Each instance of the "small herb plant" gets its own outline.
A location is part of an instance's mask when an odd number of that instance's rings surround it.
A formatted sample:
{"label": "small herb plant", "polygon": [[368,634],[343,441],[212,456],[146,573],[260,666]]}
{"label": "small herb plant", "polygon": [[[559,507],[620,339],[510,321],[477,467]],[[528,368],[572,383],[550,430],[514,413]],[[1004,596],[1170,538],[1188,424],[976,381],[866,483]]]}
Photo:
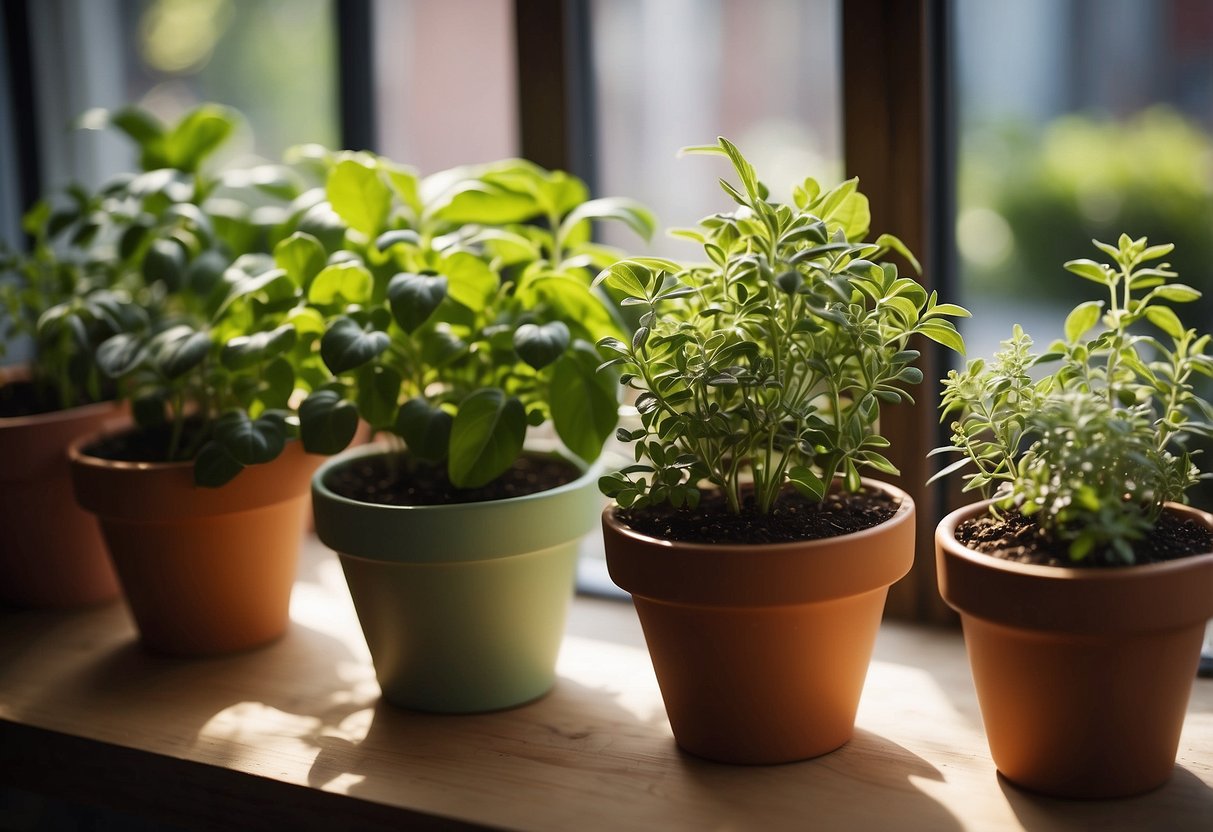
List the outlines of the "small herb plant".
{"label": "small herb plant", "polygon": [[451,170],[420,178],[412,170],[368,153],[312,154],[328,167],[326,187],[328,219],[346,228],[340,250],[324,252],[317,237],[298,233],[287,241],[299,262],[310,264],[303,277],[309,307],[324,324],[319,353],[335,380],[312,393],[300,407],[301,435],[307,449],[330,453],[346,446],[360,417],[374,429],[400,437],[411,462],[442,466],[456,488],[479,488],[505,473],[522,451],[527,429],[550,421],[565,447],[584,460],[595,460],[617,421],[616,384],[596,370],[602,360],[593,342],[605,334],[622,335],[623,329],[591,286],[586,267],[602,267],[618,255],[590,241],[590,220],[618,219],[647,238],[655,222],[646,210],[628,199],[589,199],[584,183],[562,172],[549,172],[521,159]]}
{"label": "small herb plant", "polygon": [[686,266],[660,259],[632,259],[613,264],[596,278],[622,295],[622,304],[641,309],[640,325],[630,339],[604,338],[598,345],[613,357],[603,366],[621,370],[621,383],[635,392],[641,427],[617,432],[620,441],[635,443],[636,464],[602,478],[600,488],[623,508],[666,504],[696,508],[704,484],[721,490],[732,513],[743,511],[747,489],[752,489],[753,510],[766,515],[788,483],[811,501],[822,502],[836,476],[849,493],[861,489],[861,469],[898,473],[882,451],[890,444],[877,430],[881,404],[910,399],[903,387],[922,380],[910,339],[919,334],[960,352],[964,344],[949,317],[968,315],[961,307],[940,303],[918,283],[899,275],[896,265],[877,259],[892,249],[919,266],[898,238],[885,234],[868,243],[870,209],[854,178],[825,192],[810,178],[794,189],[792,206],[773,202],[750,164],[728,139],[713,146],[690,148],[690,152],[726,155],[741,185],[720,183],[739,208],[702,219],[697,229],[674,232],[702,244],[708,263]]}
{"label": "small herb plant", "polygon": [[236,113],[214,105],[202,105],[170,128],[138,108],[86,114],[88,126],[115,126],[138,143],[143,173],[118,178],[108,191],[103,214],[122,231],[103,252],[153,314],[122,328],[97,347],[97,366],[130,402],[145,454],[155,461],[194,461],[194,481],[205,486],[222,486],[248,465],[272,461],[298,429],[290,409],[297,389],[309,390],[307,370],[323,369],[313,347],[319,335],[303,311],[297,271],[281,239],[298,221],[304,209],[282,204],[292,196],[301,201],[299,178],[274,165],[212,173],[202,164],[237,127]]}
{"label": "small herb plant", "polygon": [[[1213,407],[1194,390],[1195,374],[1213,376],[1213,357],[1205,354],[1211,338],[1184,326],[1168,304],[1194,301],[1201,293],[1189,286],[1168,281],[1177,276],[1166,263],[1154,263],[1173,251],[1170,244],[1149,246],[1145,237],[1134,240],[1122,234],[1116,246],[1094,241],[1111,263],[1081,259],[1065,263],[1066,270],[1106,288],[1108,301],[1090,300],[1075,307],[1065,319],[1064,336],[1041,355],[1032,354],[1032,340],[1018,325],[990,363],[977,358],[944,379],[942,417],[953,417],[951,444],[933,452],[959,452],[962,457],[940,471],[935,478],[966,468],[964,490],[995,496],[995,512],[1015,510],[1036,522],[1044,539],[1060,545],[1074,562],[1134,563],[1133,543],[1151,532],[1167,501],[1182,502],[1200,475],[1183,443],[1187,437],[1213,435]],[[1166,339],[1132,331],[1135,323],[1152,323]],[[1049,364],[1057,365],[1053,373],[1033,381],[1031,369]]]}

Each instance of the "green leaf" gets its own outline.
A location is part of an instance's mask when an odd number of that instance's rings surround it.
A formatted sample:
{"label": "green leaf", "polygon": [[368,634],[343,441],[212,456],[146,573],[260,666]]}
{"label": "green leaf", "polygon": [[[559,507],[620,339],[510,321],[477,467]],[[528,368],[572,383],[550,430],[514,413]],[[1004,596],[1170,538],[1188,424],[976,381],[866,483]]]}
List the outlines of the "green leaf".
{"label": "green leaf", "polygon": [[110,378],[115,379],[123,377],[141,364],[147,356],[147,351],[141,338],[131,333],[118,333],[104,341],[98,348],[96,355],[96,363],[101,372]]}
{"label": "green leaf", "polygon": [[1165,333],[1170,336],[1177,339],[1182,337],[1184,328],[1175,312],[1168,307],[1162,306],[1151,306],[1146,309],[1145,314],[1147,319]]}
{"label": "green leaf", "polygon": [[474,392],[462,401],[451,426],[450,455],[448,461],[448,474],[455,487],[472,488],[485,485],[505,472],[517,458],[522,449],[527,425],[525,408],[520,401],[495,388],[483,388]]}
{"label": "green leaf", "polygon": [[1199,299],[1202,293],[1193,287],[1183,284],[1170,284],[1172,285],[1161,286],[1155,289],[1152,294],[1157,297],[1173,302],[1190,302]]}
{"label": "green leaf", "polygon": [[334,390],[324,389],[312,392],[299,406],[300,437],[306,452],[329,455],[337,453],[347,447],[353,439],[358,426],[358,413],[356,407]]}
{"label": "green leaf", "polygon": [[1071,260],[1064,264],[1065,269],[1081,277],[1103,285],[1109,285],[1109,273],[1105,266],[1088,259]]}
{"label": "green leaf", "polygon": [[648,287],[652,285],[655,277],[654,271],[646,266],[631,260],[625,260],[614,264],[600,273],[592,283],[596,286],[603,283],[622,292],[625,296],[640,299],[648,299]]}
{"label": "green leaf", "polygon": [[323,306],[357,304],[362,305],[370,301],[373,289],[373,278],[368,269],[359,262],[346,261],[327,266],[318,273],[308,289],[308,301]]}
{"label": "green leaf", "polygon": [[407,333],[411,333],[426,322],[447,296],[448,279],[440,275],[428,275],[401,273],[394,276],[389,283],[387,292],[392,314],[399,326]]}
{"label": "green leaf", "polygon": [[917,331],[926,337],[962,355],[965,351],[963,338],[955,328],[946,322],[929,319],[918,325]]}
{"label": "green leaf", "polygon": [[409,229],[396,229],[382,233],[375,241],[375,247],[381,252],[386,251],[393,246],[399,244],[405,244],[418,247],[421,243],[421,237],[416,231]]}
{"label": "green leaf", "polygon": [[268,409],[287,409],[290,404],[290,400],[294,392],[296,379],[294,367],[290,361],[283,357],[278,357],[269,362],[262,371],[260,388],[257,392],[257,400]]}
{"label": "green leaf", "polygon": [[452,299],[474,312],[481,312],[496,294],[500,286],[500,278],[488,265],[473,255],[463,252],[457,252],[444,258],[440,264],[439,271],[447,276],[447,293]]}
{"label": "green leaf", "polygon": [[235,120],[228,109],[214,104],[203,104],[187,114],[165,138],[165,149],[169,166],[188,172],[196,172],[205,158],[222,145],[235,128]]}
{"label": "green leaf", "polygon": [[1103,306],[1103,301],[1087,301],[1077,306],[1068,315],[1065,321],[1064,330],[1067,342],[1075,343],[1093,326],[1097,323],[1102,312]]}
{"label": "green leaf", "polygon": [[170,381],[182,376],[202,363],[209,353],[211,346],[210,335],[204,331],[195,331],[190,326],[181,325],[160,333],[149,342],[149,350],[161,374]]}
{"label": "green leaf", "polygon": [[234,458],[222,444],[215,440],[210,440],[203,445],[196,456],[193,469],[194,485],[214,488],[222,486],[237,476],[246,467]]}
{"label": "green leaf", "polygon": [[617,386],[613,374],[596,372],[600,361],[597,351],[587,345],[581,344],[563,355],[556,363],[550,387],[550,404],[553,424],[557,434],[566,447],[583,460],[590,462],[598,457],[605,441],[615,430],[618,418]]}
{"label": "green leaf", "polygon": [[401,406],[396,420],[395,431],[406,443],[411,453],[420,459],[433,463],[439,463],[447,458],[449,449],[453,418],[447,411],[432,405],[420,397],[415,397],[407,401]]}
{"label": "green leaf", "polygon": [[342,316],[334,321],[321,339],[320,350],[322,360],[332,373],[339,374],[355,369],[372,360],[385,351],[391,342],[386,332],[365,329],[350,317]]}
{"label": "green leaf", "polygon": [[75,123],[80,129],[99,130],[112,126],[118,129],[136,142],[141,152],[140,164],[144,171],[167,166],[168,162],[165,152],[166,129],[164,124],[147,110],[132,106],[110,111],[102,108],[95,108],[85,112]]}
{"label": "green leaf", "polygon": [[354,158],[347,158],[337,164],[330,172],[326,187],[326,194],[333,209],[349,227],[373,238],[382,231],[391,207],[391,191],[376,169]]}
{"label": "green leaf", "polygon": [[291,324],[284,324],[272,330],[259,332],[250,335],[231,338],[223,347],[220,356],[221,362],[227,369],[242,370],[279,355],[293,348],[297,339],[296,328]]}
{"label": "green leaf", "polygon": [[186,268],[186,259],[185,252],[180,244],[170,239],[155,239],[144,256],[142,271],[145,282],[150,285],[158,282],[162,283],[172,292],[180,290],[183,285]]}
{"label": "green leaf", "polygon": [[402,384],[402,378],[399,372],[390,367],[373,365],[364,365],[357,371],[357,406],[361,416],[375,428],[389,426],[395,414]]}
{"label": "green leaf", "polygon": [[513,346],[519,357],[537,371],[550,364],[562,355],[570,343],[570,332],[568,326],[561,321],[557,320],[542,325],[524,324],[517,329],[513,336]]}
{"label": "green leaf", "polygon": [[243,410],[231,410],[222,414],[215,423],[214,438],[232,458],[243,465],[263,464],[272,461],[282,452],[285,444],[285,433],[284,422],[280,413],[276,411],[270,411],[254,420]]}
{"label": "green leaf", "polygon": [[826,485],[822,479],[810,468],[806,466],[795,466],[788,473],[788,480],[804,496],[815,501],[821,501],[825,495]]}
{"label": "green leaf", "polygon": [[289,237],[279,242],[274,248],[274,260],[277,266],[283,270],[298,287],[306,290],[315,278],[325,267],[327,258],[323,247],[317,239],[311,235],[301,232],[295,232]]}
{"label": "green leaf", "polygon": [[[922,275],[922,266],[910,250],[898,237],[888,233],[879,235],[875,241],[876,245],[888,248],[898,253],[908,261],[917,274]],[[957,306],[953,308],[961,312],[941,312],[938,314],[962,314],[967,318],[968,312],[961,307]],[[852,236],[848,234],[848,240]]]}
{"label": "green leaf", "polygon": [[347,225],[327,201],[311,206],[299,220],[297,230],[315,237],[329,254],[343,249]]}
{"label": "green leaf", "polygon": [[615,197],[590,200],[577,206],[562,221],[558,235],[563,239],[582,221],[597,219],[613,219],[621,221],[631,228],[646,241],[651,239],[657,225],[655,217],[647,208],[637,201],[624,198]]}

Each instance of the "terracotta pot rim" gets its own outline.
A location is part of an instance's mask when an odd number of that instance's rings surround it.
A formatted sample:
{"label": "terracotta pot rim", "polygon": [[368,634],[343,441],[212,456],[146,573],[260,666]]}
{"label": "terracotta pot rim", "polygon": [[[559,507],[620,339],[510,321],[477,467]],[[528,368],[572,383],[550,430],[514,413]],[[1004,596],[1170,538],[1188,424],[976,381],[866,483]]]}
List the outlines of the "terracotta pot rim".
{"label": "terracotta pot rim", "polygon": [[601,476],[601,463],[597,461],[590,465],[552,450],[538,448],[526,449],[542,455],[553,455],[576,466],[582,472],[577,478],[559,486],[525,495],[500,499],[453,503],[413,505],[398,505],[369,502],[346,497],[331,490],[325,482],[326,476],[335,469],[349,464],[365,456],[386,456],[392,452],[386,443],[374,442],[339,454],[325,461],[313,475],[312,486],[324,499],[350,507],[366,509],[381,509],[394,512],[412,512],[439,513],[467,511],[469,507],[478,505],[511,506],[533,502],[578,489],[584,486],[588,478]]}
{"label": "terracotta pot rim", "polygon": [[677,541],[651,536],[635,530],[621,522],[617,517],[618,505],[612,501],[604,510],[602,519],[621,535],[649,546],[664,546],[672,550],[685,549],[703,550],[713,554],[754,556],[755,549],[775,553],[810,550],[849,543],[879,534],[889,526],[903,520],[914,508],[913,502],[907,492],[892,484],[872,478],[862,478],[863,485],[882,491],[897,499],[898,506],[894,514],[882,522],[868,528],[845,534],[822,538],[776,543],[703,543],[691,541]]}
{"label": "terracotta pot rim", "polygon": [[[962,507],[951,512],[942,519],[936,528],[936,541],[949,556],[960,558],[976,566],[1031,579],[1072,582],[1083,581],[1091,583],[1128,581],[1151,575],[1160,575],[1188,568],[1194,563],[1213,558],[1213,551],[1156,563],[1093,567],[1069,567],[1021,563],[974,550],[960,543],[955,536],[956,527],[962,522],[986,510],[995,500],[988,499]],[[1189,506],[1176,503],[1165,503],[1165,511],[1187,515],[1213,530],[1213,514]]]}

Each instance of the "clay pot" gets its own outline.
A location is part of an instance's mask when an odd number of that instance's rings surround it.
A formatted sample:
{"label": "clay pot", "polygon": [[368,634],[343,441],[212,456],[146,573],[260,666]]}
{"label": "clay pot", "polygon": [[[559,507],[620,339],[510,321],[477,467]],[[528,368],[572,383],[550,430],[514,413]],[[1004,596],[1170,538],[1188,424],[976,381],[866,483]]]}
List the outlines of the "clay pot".
{"label": "clay pot", "polygon": [[914,556],[914,505],[909,495],[887,484],[866,480],[866,485],[886,491],[901,503],[895,515],[881,525],[859,532],[821,540],[751,546],[699,544],[661,540],[635,532],[620,522],[611,506],[602,515],[608,568],[613,581],[633,596],[677,745],[697,756],[729,763],[766,764],[806,759],[832,751],[849,740],[889,586],[909,572]]}
{"label": "clay pot", "polygon": [[397,706],[430,712],[473,713],[513,707],[543,696],[555,683],[555,665],[571,595],[580,539],[593,528],[602,502],[596,486],[599,470],[592,469],[573,482],[536,494],[486,502],[429,506],[393,506],[359,502],[334,493],[325,483],[328,473],[364,455],[384,453],[383,445],[371,445],[341,454],[321,467],[313,479],[313,510],[319,539],[338,552],[384,697]]}
{"label": "clay pot", "polygon": [[0,417],[0,601],[26,607],[63,608],[93,604],[115,599],[119,590],[95,518],[78,507],[73,499],[66,449],[74,439],[100,430],[107,423],[125,419],[122,409],[112,403],[98,403],[50,413],[20,417]]}
{"label": "clay pot", "polygon": [[220,654],[258,646],[278,638],[286,629],[290,596],[303,532],[309,479],[322,457],[306,454],[299,442],[289,442],[278,460],[244,469],[233,481],[216,490],[193,485],[191,463],[141,463],[112,461],[89,455],[87,449],[97,436],[75,442],[69,450],[74,490],[79,503],[97,516],[143,644],[154,651],[182,655]]}
{"label": "clay pot", "polygon": [[[974,680],[993,760],[999,771],[1012,782],[1035,791],[1062,797],[1095,798],[1126,796],[1155,789],[1170,777],[1207,620],[1213,616],[1213,553],[1151,565],[1082,569],[1020,564],[973,551],[955,541],[956,526],[989,508],[988,501],[950,513],[937,527],[936,542],[940,591],[946,602],[960,613]],[[1171,504],[1167,511],[1183,513],[1213,528],[1213,515]]]}

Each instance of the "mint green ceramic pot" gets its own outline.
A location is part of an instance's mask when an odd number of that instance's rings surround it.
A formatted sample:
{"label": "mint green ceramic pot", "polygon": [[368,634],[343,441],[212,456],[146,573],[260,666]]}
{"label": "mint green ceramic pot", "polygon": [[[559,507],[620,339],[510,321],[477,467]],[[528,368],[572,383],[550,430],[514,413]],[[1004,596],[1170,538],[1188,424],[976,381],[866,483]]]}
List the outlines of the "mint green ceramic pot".
{"label": "mint green ceramic pot", "polygon": [[600,472],[593,467],[573,482],[545,492],[498,501],[434,506],[387,506],[360,502],[334,494],[326,485],[327,474],[361,456],[385,453],[383,445],[370,445],[335,457],[322,466],[313,478],[313,507],[317,537],[338,553],[385,699],[401,707],[432,712],[473,713],[513,707],[540,697],[555,684],[555,666],[571,594],[580,539],[596,526],[603,502],[595,484]]}

